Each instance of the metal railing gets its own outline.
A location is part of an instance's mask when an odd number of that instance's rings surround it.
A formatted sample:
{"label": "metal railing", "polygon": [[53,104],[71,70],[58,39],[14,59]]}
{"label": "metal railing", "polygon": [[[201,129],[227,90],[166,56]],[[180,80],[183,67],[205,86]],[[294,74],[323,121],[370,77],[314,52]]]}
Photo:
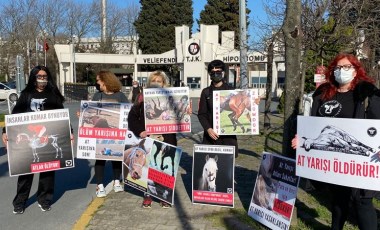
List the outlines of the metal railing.
{"label": "metal railing", "polygon": [[[89,86],[85,84],[81,83],[65,83],[64,86],[64,93],[66,102],[77,102],[83,100],[91,100],[93,96],[97,91],[95,86]],[[128,96],[131,87],[127,87],[123,86],[122,88],[122,92],[127,96]]]}

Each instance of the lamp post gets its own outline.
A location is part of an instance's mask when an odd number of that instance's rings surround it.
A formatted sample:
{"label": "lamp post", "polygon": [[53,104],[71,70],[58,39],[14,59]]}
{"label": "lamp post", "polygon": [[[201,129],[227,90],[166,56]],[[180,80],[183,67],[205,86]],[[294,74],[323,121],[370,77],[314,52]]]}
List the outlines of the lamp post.
{"label": "lamp post", "polygon": [[88,64],[85,69],[86,69],[86,85],[88,85],[89,81],[89,77],[90,65]]}
{"label": "lamp post", "polygon": [[72,47],[72,52],[73,68],[73,82],[76,83],[76,69],[75,56],[75,52],[76,36],[74,35],[72,35],[71,43]]}

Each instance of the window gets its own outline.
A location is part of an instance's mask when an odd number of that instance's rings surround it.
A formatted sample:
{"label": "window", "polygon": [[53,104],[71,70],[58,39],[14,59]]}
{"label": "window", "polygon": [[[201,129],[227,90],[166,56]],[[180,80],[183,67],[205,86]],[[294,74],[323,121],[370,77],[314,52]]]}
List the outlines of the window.
{"label": "window", "polygon": [[191,89],[200,89],[201,85],[200,86],[201,78],[199,77],[188,77],[187,80],[187,86]]}
{"label": "window", "polygon": [[250,65],[250,70],[253,71],[266,71],[266,63],[254,63]]}

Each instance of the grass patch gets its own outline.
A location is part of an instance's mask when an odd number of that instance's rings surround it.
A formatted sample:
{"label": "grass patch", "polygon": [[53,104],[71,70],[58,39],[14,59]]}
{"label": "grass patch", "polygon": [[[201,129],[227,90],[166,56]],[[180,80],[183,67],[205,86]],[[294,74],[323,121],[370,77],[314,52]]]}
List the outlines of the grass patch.
{"label": "grass patch", "polygon": [[240,208],[235,208],[233,209],[227,209],[223,211],[216,212],[212,214],[206,216],[204,217],[213,223],[213,227],[223,227],[229,230],[235,230],[232,228],[228,227],[227,223],[227,219],[232,218],[238,221],[247,225],[253,229],[258,230],[263,230],[268,229],[262,225],[258,222],[254,220],[249,216],[248,216],[246,211],[244,209]]}

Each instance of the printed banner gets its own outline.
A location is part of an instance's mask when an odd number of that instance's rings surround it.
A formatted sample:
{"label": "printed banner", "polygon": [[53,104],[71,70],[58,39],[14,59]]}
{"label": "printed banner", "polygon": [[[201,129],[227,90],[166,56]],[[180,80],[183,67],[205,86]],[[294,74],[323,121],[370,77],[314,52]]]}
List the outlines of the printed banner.
{"label": "printed banner", "polygon": [[133,104],[127,103],[104,102],[90,101],[81,101],[79,125],[78,130],[77,158],[88,159],[122,161],[126,135],[128,128],[128,122],[127,120],[129,112]]}
{"label": "printed banner", "polygon": [[234,90],[227,90],[213,91],[213,96],[214,100],[213,107],[213,128],[218,135],[259,135],[259,110],[258,106],[255,102],[255,99],[259,98],[257,89],[236,89]]}
{"label": "printed banner", "polygon": [[191,121],[190,117],[191,113],[191,101],[189,97],[189,87],[172,87],[170,88],[149,88],[143,90],[144,96],[145,120],[145,130],[150,134],[180,133],[187,132],[191,132]]}
{"label": "printed banner", "polygon": [[[296,157],[297,166],[296,171],[297,175],[303,177],[319,181],[346,186],[374,190],[380,190],[380,184],[379,175],[380,171],[379,138],[380,120],[364,119],[329,118],[319,117],[308,117],[298,116],[297,131],[299,146],[297,146]],[[312,128],[309,127],[312,123]]]}
{"label": "printed banner", "polygon": [[257,221],[272,229],[278,229],[285,230],[289,229],[292,213],[293,211],[297,193],[299,181],[299,177],[295,176],[295,160],[287,158],[277,155],[264,152],[255,185],[248,213],[248,215]]}
{"label": "printed banner", "polygon": [[9,115],[5,115],[6,132],[8,137],[8,145],[7,143],[9,171],[10,176],[15,176],[64,169],[74,167],[74,160],[73,151],[71,143],[71,133],[69,112],[68,109],[60,109],[58,110],[52,110],[36,112],[32,112]]}
{"label": "printed banner", "polygon": [[182,153],[182,149],[177,147],[148,137],[140,141],[138,145],[130,146],[126,146],[126,150],[124,151],[123,166],[123,173],[124,183],[132,187],[147,193],[159,199],[171,204],[174,204],[174,190],[179,164]]}
{"label": "printed banner", "polygon": [[201,145],[195,144],[193,153],[192,196],[192,202],[195,204],[199,204],[229,207],[234,207],[234,180],[235,148],[234,146],[208,145]]}

